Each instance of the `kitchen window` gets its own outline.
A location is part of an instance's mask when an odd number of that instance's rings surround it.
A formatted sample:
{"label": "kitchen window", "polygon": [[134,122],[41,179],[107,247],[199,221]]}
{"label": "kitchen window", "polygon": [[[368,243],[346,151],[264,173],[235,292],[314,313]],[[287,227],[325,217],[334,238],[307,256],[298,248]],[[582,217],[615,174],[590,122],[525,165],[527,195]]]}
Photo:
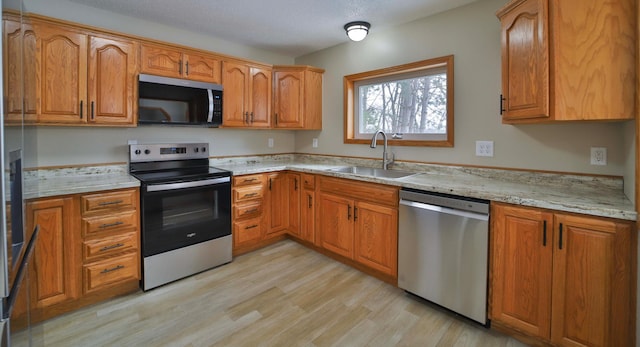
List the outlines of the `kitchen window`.
{"label": "kitchen window", "polygon": [[403,146],[424,146],[453,147],[453,55],[350,75],[344,77],[345,129],[345,143],[370,143],[373,134],[380,129],[389,135],[389,144]]}

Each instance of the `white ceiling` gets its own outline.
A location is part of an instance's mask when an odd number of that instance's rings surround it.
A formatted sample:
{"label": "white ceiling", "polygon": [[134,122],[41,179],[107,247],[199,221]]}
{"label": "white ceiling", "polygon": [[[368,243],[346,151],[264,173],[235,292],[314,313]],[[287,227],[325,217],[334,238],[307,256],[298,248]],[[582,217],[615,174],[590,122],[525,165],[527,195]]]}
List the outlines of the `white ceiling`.
{"label": "white ceiling", "polygon": [[171,0],[70,0],[70,1],[134,17],[216,37],[225,40],[295,57],[336,45],[348,41],[343,28],[347,22],[363,20],[371,23],[370,35],[386,27],[402,24],[478,0],[185,0],[181,1]]}

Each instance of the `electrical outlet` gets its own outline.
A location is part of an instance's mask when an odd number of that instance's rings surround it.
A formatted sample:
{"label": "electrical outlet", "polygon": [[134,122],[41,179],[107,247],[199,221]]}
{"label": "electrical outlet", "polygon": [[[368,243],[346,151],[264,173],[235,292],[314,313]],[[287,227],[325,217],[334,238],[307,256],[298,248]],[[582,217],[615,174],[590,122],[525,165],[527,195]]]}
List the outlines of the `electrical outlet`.
{"label": "electrical outlet", "polygon": [[274,146],[274,139],[272,138],[268,138],[268,146],[269,148],[273,148]]}
{"label": "electrical outlet", "polygon": [[476,141],[476,156],[493,157],[494,153],[494,142],[492,141]]}
{"label": "electrical outlet", "polygon": [[312,142],[312,146],[313,148],[317,148],[318,146],[318,140],[317,138],[313,138]]}
{"label": "electrical outlet", "polygon": [[607,165],[607,149],[604,147],[591,147],[591,159],[590,161],[591,165]]}

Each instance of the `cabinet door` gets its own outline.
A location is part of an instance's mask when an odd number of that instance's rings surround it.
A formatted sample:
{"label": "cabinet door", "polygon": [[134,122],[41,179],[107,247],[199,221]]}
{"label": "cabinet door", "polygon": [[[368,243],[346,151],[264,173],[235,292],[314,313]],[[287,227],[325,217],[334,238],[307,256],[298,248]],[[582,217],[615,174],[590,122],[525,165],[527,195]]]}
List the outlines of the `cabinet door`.
{"label": "cabinet door", "polygon": [[532,335],[548,339],[550,335],[550,319],[553,239],[552,235],[553,219],[551,214],[535,209],[498,205],[493,205],[492,214],[491,253],[491,318]]}
{"label": "cabinet door", "polygon": [[[618,225],[611,221],[599,219],[565,215],[556,215],[554,243],[554,262],[552,310],[552,343],[564,346],[623,346],[630,342],[624,338],[629,335],[628,325],[629,301],[622,298],[629,295],[624,291],[619,291],[629,279],[627,263],[630,258],[623,256],[627,251],[616,249],[616,232]],[[622,331],[611,331],[614,326]],[[612,338],[623,339],[615,343]],[[624,311],[616,310],[624,306]],[[623,304],[615,303],[622,300]]]}
{"label": "cabinet door", "polygon": [[154,46],[142,45],[141,50],[141,57],[140,72],[170,77],[181,78],[182,76],[182,54],[180,51]]}
{"label": "cabinet door", "polygon": [[354,238],[354,231],[352,219],[353,213],[353,201],[349,199],[334,195],[325,193],[320,193],[318,210],[321,211],[322,215],[318,222],[318,230],[320,239],[321,247],[348,258],[353,258]]}
{"label": "cabinet door", "polygon": [[304,99],[304,71],[278,71],[274,73],[275,83],[275,95],[274,102],[275,122],[275,127],[280,128],[299,128],[303,127]]}
{"label": "cabinet door", "polygon": [[356,202],[354,209],[353,216],[355,227],[355,246],[354,248],[355,260],[369,267],[393,276],[397,276],[397,254],[398,220],[398,209],[364,202]]}
{"label": "cabinet door", "polygon": [[301,200],[302,184],[300,174],[294,173],[287,173],[288,187],[288,205],[283,207],[288,210],[289,219],[288,224],[288,230],[292,235],[300,236],[301,228],[300,224],[301,220]]}
{"label": "cabinet door", "polygon": [[549,44],[548,13],[548,0],[526,0],[521,3],[501,17],[502,65],[503,120],[513,120],[544,117],[549,117]]}
{"label": "cabinet door", "polygon": [[35,27],[39,42],[36,65],[38,66],[37,93],[39,97],[39,123],[54,123],[77,124],[86,122],[88,106],[87,97],[87,35],[49,25],[39,24]]}
{"label": "cabinet door", "polygon": [[188,79],[212,83],[220,83],[221,79],[221,61],[214,56],[211,56],[200,54],[193,52],[188,52],[184,54],[184,77]]}
{"label": "cabinet door", "polygon": [[249,101],[247,92],[249,88],[249,70],[248,66],[242,64],[224,61],[222,65],[222,83],[224,88],[223,99],[223,126],[228,127],[243,127],[247,126]]}
{"label": "cabinet door", "polygon": [[315,197],[315,193],[313,189],[304,189],[303,191],[301,203],[300,208],[300,217],[301,221],[300,226],[300,237],[304,240],[316,244],[315,231],[315,206],[316,202]]}
{"label": "cabinet door", "polygon": [[37,114],[36,97],[36,38],[35,33],[29,24],[24,23],[21,25],[18,21],[4,20],[4,82],[5,84],[4,93],[6,109],[5,118],[5,123],[14,123],[21,124],[23,117],[23,106],[24,108],[24,119],[25,123],[33,123]]}
{"label": "cabinet door", "polygon": [[34,251],[30,278],[34,283],[31,288],[32,307],[36,309],[45,309],[50,306],[77,298],[79,292],[78,269],[82,260],[77,258],[74,222],[78,217],[73,211],[73,205],[72,198],[54,198],[27,203],[27,227],[32,228],[39,224],[40,228],[39,236]]}
{"label": "cabinet door", "polygon": [[268,211],[267,220],[267,227],[266,234],[269,236],[273,236],[281,234],[288,228],[289,220],[289,215],[288,182],[286,173],[273,173],[268,175],[267,184],[267,207]]}
{"label": "cabinet door", "polygon": [[252,67],[250,69],[250,93],[249,122],[252,127],[258,127],[267,128],[271,126],[271,114],[272,92],[272,74],[271,70]]}
{"label": "cabinet door", "polygon": [[134,124],[134,88],[136,81],[136,55],[134,43],[130,41],[121,41],[103,37],[91,36],[89,47],[89,78],[88,82],[89,98],[89,122],[99,124]]}

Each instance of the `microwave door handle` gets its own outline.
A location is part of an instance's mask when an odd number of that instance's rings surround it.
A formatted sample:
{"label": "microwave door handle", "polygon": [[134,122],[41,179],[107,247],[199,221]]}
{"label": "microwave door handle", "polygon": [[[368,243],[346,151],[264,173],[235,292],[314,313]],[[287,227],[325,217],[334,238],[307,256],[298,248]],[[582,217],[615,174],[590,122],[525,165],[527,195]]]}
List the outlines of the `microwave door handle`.
{"label": "microwave door handle", "polygon": [[211,89],[207,89],[208,98],[209,104],[208,111],[208,115],[207,122],[210,123],[213,121],[213,106],[214,108],[213,99],[213,94]]}

